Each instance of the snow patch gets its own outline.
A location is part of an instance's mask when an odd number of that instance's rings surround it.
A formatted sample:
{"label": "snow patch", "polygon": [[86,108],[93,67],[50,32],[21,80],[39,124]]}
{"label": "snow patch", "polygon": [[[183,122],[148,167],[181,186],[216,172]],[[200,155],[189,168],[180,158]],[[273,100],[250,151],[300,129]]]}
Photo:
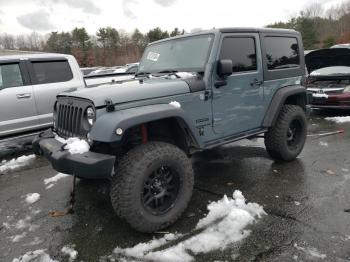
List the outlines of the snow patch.
{"label": "snow patch", "polygon": [[34,237],[34,241],[33,239],[32,241],[28,243],[23,245],[24,246],[31,246],[38,245],[42,243],[43,243],[43,239],[42,241],[39,237]]}
{"label": "snow patch", "polygon": [[11,241],[14,242],[18,242],[26,236],[27,234],[26,232],[22,232],[24,233],[20,234],[10,237]]}
{"label": "snow patch", "polygon": [[46,189],[49,189],[54,186],[57,181],[61,179],[69,176],[69,175],[62,173],[58,173],[58,174],[52,177],[45,179],[44,178],[44,183],[46,186],[47,184]]}
{"label": "snow patch", "polygon": [[[145,243],[140,243],[130,248],[123,249],[118,247],[114,250],[114,255],[118,258],[123,257],[130,257],[134,259],[143,259],[153,261],[194,261],[192,254],[206,253],[218,249],[223,250],[234,243],[243,239],[249,235],[250,231],[244,229],[249,225],[254,223],[256,219],[266,214],[262,207],[255,203],[250,203],[246,204],[246,200],[240,191],[234,191],[232,199],[225,195],[220,201],[212,202],[207,206],[209,212],[206,217],[202,218],[197,224],[193,235],[187,238],[180,234],[166,234],[163,238],[155,239]],[[159,251],[153,249],[160,248],[166,244],[170,244],[176,240],[177,244]],[[182,237],[184,240],[180,241]]]}
{"label": "snow patch", "polygon": [[40,194],[36,193],[29,193],[28,195],[27,193],[25,200],[28,204],[32,204],[36,202],[40,199]]}
{"label": "snow patch", "polygon": [[177,108],[181,108],[181,104],[179,102],[175,101],[172,101],[168,104],[171,105]]}
{"label": "snow patch", "polygon": [[328,147],[328,143],[326,142],[320,141],[319,144],[321,146]]}
{"label": "snow patch", "polygon": [[339,117],[326,117],[325,120],[332,121],[338,123],[343,123],[350,122],[350,116],[343,116]]}
{"label": "snow patch", "polygon": [[32,261],[43,262],[58,262],[57,260],[53,260],[45,251],[44,249],[40,249],[42,250],[29,251],[23,255],[18,258],[15,258],[11,261],[14,262],[28,262]]}
{"label": "snow patch", "polygon": [[25,166],[30,164],[35,158],[35,155],[33,154],[32,155],[24,156],[26,155],[22,156],[15,158],[9,161],[2,161],[0,167],[0,173],[4,173],[5,172],[14,170]]}
{"label": "snow patch", "polygon": [[23,219],[19,219],[17,223],[12,224],[6,223],[8,222],[3,223],[3,225],[6,229],[11,230],[22,230],[27,229],[31,232],[35,231],[39,226],[30,223],[31,219],[31,217],[29,216],[27,216]]}
{"label": "snow patch", "polygon": [[344,172],[347,172],[345,173],[349,172],[349,169],[345,168],[340,169]]}
{"label": "snow patch", "polygon": [[62,246],[61,252],[66,255],[69,256],[69,261],[74,261],[76,258],[78,254],[78,253],[74,248],[73,246],[68,245],[63,247]]}
{"label": "snow patch", "polygon": [[70,152],[70,154],[82,154],[89,151],[90,147],[88,143],[85,140],[75,137],[67,139],[67,140],[63,138],[56,135],[55,138],[58,141],[64,144],[66,144],[64,148]]}
{"label": "snow patch", "polygon": [[302,251],[308,256],[320,259],[324,259],[328,256],[325,254],[323,254],[319,252],[316,248],[312,247],[302,247],[297,245],[297,243],[295,243],[294,246],[296,249]]}

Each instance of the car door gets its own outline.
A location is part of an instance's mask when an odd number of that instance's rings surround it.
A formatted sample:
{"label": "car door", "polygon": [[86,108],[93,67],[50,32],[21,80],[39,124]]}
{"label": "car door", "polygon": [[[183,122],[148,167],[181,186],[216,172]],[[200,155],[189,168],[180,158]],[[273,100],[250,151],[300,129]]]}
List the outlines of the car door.
{"label": "car door", "polygon": [[19,60],[8,60],[0,63],[0,136],[3,136],[26,131],[36,127],[38,125],[38,121],[32,85],[30,83],[27,70],[24,62]]}
{"label": "car door", "polygon": [[82,87],[82,82],[79,76],[75,75],[71,69],[68,60],[65,58],[48,58],[46,59],[30,59],[28,62],[30,75],[32,79],[35,98],[39,120],[40,124],[49,126],[52,125],[53,108],[57,95],[63,92],[69,92],[74,91],[81,87]]}
{"label": "car door", "polygon": [[[260,45],[259,34],[255,33],[244,33],[240,34],[223,34],[221,38],[221,46],[216,60],[225,59],[232,60],[233,68],[233,74],[222,80],[217,74],[213,74],[213,92],[212,101],[213,123],[214,132],[223,136],[237,134],[248,130],[252,130],[259,127],[263,118],[264,110],[264,92],[262,87],[263,83],[263,75]],[[225,84],[215,88],[215,83],[224,80]]]}

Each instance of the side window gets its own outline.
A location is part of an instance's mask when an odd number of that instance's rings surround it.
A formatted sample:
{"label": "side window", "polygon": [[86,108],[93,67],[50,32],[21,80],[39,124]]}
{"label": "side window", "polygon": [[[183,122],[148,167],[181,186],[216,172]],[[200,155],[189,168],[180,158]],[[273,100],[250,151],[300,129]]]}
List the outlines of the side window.
{"label": "side window", "polygon": [[0,89],[12,87],[16,87],[23,86],[23,80],[22,78],[20,69],[19,64],[15,63],[16,64],[6,64],[0,65]]}
{"label": "side window", "polygon": [[34,73],[38,84],[54,83],[59,82],[63,82],[71,80],[73,77],[68,61],[40,61],[36,62],[32,62],[33,67],[34,69]]}
{"label": "side window", "polygon": [[237,72],[256,71],[257,69],[257,60],[255,42],[254,38],[250,37],[228,37],[223,39],[220,55],[220,59],[228,59],[232,60],[233,64],[233,72]]}
{"label": "side window", "polygon": [[272,70],[288,68],[295,68],[300,66],[299,48],[297,39],[293,37],[265,37],[266,54],[267,66],[268,70]]}

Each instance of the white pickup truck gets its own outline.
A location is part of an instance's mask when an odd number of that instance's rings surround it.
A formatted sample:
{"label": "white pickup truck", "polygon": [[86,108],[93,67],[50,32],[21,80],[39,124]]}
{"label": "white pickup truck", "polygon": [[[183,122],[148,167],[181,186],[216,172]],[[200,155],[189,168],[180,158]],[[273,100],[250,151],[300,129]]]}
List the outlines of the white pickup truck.
{"label": "white pickup truck", "polygon": [[12,136],[17,136],[24,133],[31,132],[52,126],[53,107],[56,100],[56,96],[60,93],[74,91],[80,88],[93,87],[102,84],[113,82],[117,82],[133,78],[133,74],[120,74],[104,76],[96,76],[92,78],[84,78],[77,62],[73,56],[64,54],[27,54],[4,56],[0,56],[0,139]]}

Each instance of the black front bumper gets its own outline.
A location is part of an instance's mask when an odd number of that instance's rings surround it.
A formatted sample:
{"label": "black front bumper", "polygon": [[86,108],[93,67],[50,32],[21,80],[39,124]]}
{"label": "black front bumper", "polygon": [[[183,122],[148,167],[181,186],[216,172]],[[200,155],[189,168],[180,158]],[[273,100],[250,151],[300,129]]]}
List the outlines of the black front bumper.
{"label": "black front bumper", "polygon": [[50,161],[54,169],[65,174],[75,175],[78,177],[91,179],[102,178],[110,178],[114,173],[115,156],[88,151],[88,152],[81,154],[70,154],[69,151],[64,149],[64,144],[54,139],[55,135],[50,129],[38,135],[33,141],[33,149],[35,154],[43,156]]}

